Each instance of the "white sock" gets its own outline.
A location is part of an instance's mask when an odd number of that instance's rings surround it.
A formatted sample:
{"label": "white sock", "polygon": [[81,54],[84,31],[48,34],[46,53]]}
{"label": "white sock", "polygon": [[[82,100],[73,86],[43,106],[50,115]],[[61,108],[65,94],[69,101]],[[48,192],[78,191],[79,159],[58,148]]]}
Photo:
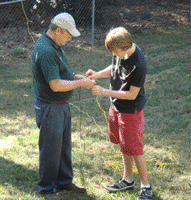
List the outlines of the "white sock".
{"label": "white sock", "polygon": [[134,181],[130,181],[124,178],[121,180],[124,180],[129,183],[132,183]]}
{"label": "white sock", "polygon": [[141,188],[150,188],[150,185],[141,185]]}

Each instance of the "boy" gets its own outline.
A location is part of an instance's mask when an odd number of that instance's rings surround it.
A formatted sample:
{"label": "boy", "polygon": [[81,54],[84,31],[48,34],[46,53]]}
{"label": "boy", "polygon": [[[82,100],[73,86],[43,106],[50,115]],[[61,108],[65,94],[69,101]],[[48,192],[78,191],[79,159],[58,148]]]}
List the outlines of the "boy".
{"label": "boy", "polygon": [[112,64],[103,70],[96,72],[90,69],[85,75],[92,79],[111,77],[111,82],[109,90],[96,85],[92,88],[92,92],[97,96],[101,95],[110,96],[111,106],[109,112],[109,138],[111,143],[119,144],[121,149],[124,168],[123,178],[113,185],[104,186],[108,191],[113,192],[127,190],[133,190],[134,188],[133,171],[132,173],[133,165],[133,159],[141,177],[141,191],[139,196],[139,200],[152,199],[152,190],[147,178],[146,163],[143,150],[143,139],[144,117],[143,111],[146,101],[144,87],[145,78],[147,71],[147,64],[144,55],[138,46],[132,42],[131,34],[123,27],[119,27],[110,31],[106,37],[105,45],[108,50],[113,53],[113,57]]}

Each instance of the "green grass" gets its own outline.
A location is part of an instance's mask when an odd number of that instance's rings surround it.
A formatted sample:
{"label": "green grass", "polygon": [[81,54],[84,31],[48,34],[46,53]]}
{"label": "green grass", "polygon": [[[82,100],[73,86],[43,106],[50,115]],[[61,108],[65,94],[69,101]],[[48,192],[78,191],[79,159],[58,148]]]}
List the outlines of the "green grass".
{"label": "green grass", "polygon": [[[145,153],[147,164],[149,179],[152,185],[154,193],[153,200],[170,200],[174,199],[183,200],[187,200],[191,198],[191,151],[190,147],[191,141],[191,63],[191,45],[188,41],[191,35],[191,28],[182,26],[177,28],[161,29],[151,32],[146,31],[141,35],[134,35],[135,42],[141,47],[147,58],[148,64],[148,73],[145,84],[147,100],[145,112],[146,123],[144,133]],[[11,57],[0,64],[0,78],[1,87],[0,94],[0,143],[0,199],[29,199],[37,199],[41,200],[46,198],[39,195],[37,191],[38,173],[38,137],[39,131],[36,126],[35,118],[32,105],[34,100],[30,60],[13,57]],[[112,199],[123,200],[128,199],[133,200],[137,199],[139,193],[140,179],[136,168],[134,168],[134,178],[136,182],[136,190],[132,192],[108,193],[103,187],[104,184],[110,184],[122,177],[123,168],[120,151],[108,142],[107,131],[107,125],[103,113],[99,108],[96,101],[96,97],[89,91],[82,89],[76,89],[71,100],[72,124],[73,154],[74,183],[80,186],[87,186],[87,195],[66,194],[61,198],[75,200],[81,199],[88,200]],[[106,67],[111,63],[111,55],[103,47],[93,48],[91,52],[68,47],[65,50],[74,72],[83,74],[90,68],[97,71]],[[105,97],[99,97],[99,103],[108,116],[109,99]],[[105,87],[109,87],[109,79],[100,79],[95,82]]]}

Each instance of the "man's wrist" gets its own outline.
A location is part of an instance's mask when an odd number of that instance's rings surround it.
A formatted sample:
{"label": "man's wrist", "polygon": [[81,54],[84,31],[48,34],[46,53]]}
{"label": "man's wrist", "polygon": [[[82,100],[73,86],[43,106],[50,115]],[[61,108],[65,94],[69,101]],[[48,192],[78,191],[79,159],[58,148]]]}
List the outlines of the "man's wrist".
{"label": "man's wrist", "polygon": [[83,79],[78,79],[76,80],[75,80],[77,87],[83,87]]}

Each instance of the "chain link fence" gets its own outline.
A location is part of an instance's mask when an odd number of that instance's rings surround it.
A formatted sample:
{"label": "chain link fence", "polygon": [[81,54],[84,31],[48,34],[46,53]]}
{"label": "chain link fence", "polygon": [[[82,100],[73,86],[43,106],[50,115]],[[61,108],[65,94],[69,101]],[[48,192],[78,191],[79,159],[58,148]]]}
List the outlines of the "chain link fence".
{"label": "chain link fence", "polygon": [[36,40],[39,33],[41,33],[48,28],[51,20],[55,15],[61,12],[68,12],[73,16],[76,22],[77,26],[81,33],[81,36],[70,42],[70,45],[82,44],[95,45],[103,44],[107,33],[111,28],[119,26],[124,26],[132,33],[140,33],[145,29],[150,30],[155,29],[160,27],[175,26],[179,24],[190,24],[191,0],[136,0],[138,1],[130,0],[8,0],[0,0],[0,17],[1,21],[0,26],[0,31],[1,35],[0,40],[0,45],[4,45],[11,48],[15,45],[22,45],[26,47],[32,47],[32,35]]}

